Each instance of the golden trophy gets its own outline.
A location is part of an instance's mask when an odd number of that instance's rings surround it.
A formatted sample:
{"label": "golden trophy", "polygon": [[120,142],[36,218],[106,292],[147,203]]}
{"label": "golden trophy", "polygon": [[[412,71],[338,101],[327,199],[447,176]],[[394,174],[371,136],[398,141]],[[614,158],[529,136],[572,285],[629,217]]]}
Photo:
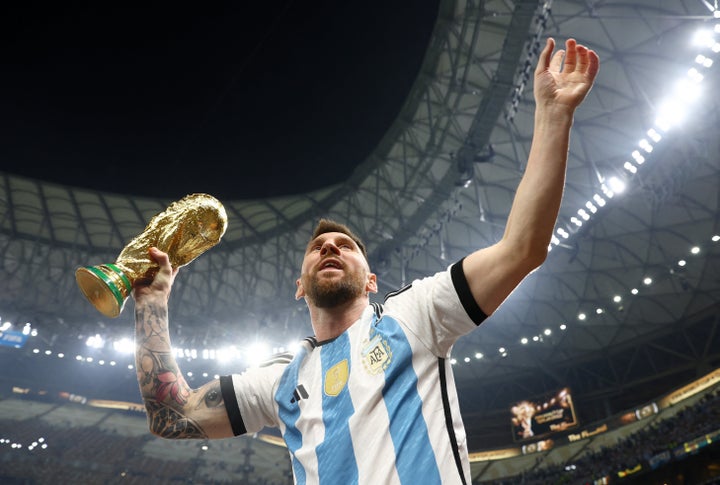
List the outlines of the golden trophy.
{"label": "golden trophy", "polygon": [[197,193],[188,195],[170,205],[166,210],[152,218],[143,232],[132,240],[120,253],[115,263],[81,267],[77,269],[75,274],[77,283],[83,293],[96,309],[106,316],[112,318],[119,316],[135,282],[152,279],[160,267],[148,255],[149,247],[155,247],[167,253],[173,268],[184,266],[201,254],[219,242],[227,227],[227,216],[223,206],[217,199],[207,194]]}

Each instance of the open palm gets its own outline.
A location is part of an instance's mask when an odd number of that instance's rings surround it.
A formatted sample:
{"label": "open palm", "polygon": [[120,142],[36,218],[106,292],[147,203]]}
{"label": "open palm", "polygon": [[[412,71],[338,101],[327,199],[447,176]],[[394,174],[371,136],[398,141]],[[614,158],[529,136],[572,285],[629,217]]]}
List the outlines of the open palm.
{"label": "open palm", "polygon": [[577,44],[574,39],[566,40],[566,50],[559,50],[553,54],[555,43],[553,39],[549,38],[540,56],[535,73],[534,88],[535,99],[538,106],[549,106],[575,108],[580,104],[590,90],[599,70],[599,57],[595,52],[582,45]]}

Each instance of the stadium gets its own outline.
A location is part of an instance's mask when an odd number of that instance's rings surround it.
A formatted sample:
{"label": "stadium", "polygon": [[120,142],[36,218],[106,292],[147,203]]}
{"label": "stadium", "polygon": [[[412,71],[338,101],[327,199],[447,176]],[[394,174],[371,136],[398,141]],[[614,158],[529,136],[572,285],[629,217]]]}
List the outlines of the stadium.
{"label": "stadium", "polygon": [[545,263],[524,280],[495,314],[454,346],[452,365],[468,441],[472,484],[720,483],[720,101],[720,5],[710,0],[587,1],[437,0],[348,4],[287,2],[271,6],[143,7],[34,9],[18,6],[6,15],[0,184],[0,482],[11,484],[70,483],[190,483],[284,485],[294,482],[287,449],[276,430],[225,440],[164,440],[149,433],[134,368],[132,299],[117,318],[104,317],[81,295],[74,277],[77,267],[110,263],[151,218],[188,193],[206,192],[223,201],[229,224],[221,242],[181,270],[170,303],[173,349],[190,386],[256,366],[312,334],[306,305],[293,297],[304,247],[319,217],[344,221],[364,238],[380,286],[376,299],[500,239],[530,148],[534,115],[533,72],[544,38],[573,38],[595,50],[602,61],[598,80],[574,118],[563,202]]}

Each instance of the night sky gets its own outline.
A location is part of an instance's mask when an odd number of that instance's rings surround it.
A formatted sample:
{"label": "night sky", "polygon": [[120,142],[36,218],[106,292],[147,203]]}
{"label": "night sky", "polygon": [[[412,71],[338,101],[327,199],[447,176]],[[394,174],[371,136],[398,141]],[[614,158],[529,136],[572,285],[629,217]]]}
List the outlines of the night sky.
{"label": "night sky", "polygon": [[80,187],[140,196],[177,198],[190,192],[206,191],[225,199],[253,198],[304,192],[344,180],[371,152],[396,117],[419,70],[437,15],[438,1],[262,2],[249,8],[246,2],[195,2],[191,7],[169,3],[141,4],[98,2],[85,6],[47,5],[2,7],[0,60],[0,170]]}

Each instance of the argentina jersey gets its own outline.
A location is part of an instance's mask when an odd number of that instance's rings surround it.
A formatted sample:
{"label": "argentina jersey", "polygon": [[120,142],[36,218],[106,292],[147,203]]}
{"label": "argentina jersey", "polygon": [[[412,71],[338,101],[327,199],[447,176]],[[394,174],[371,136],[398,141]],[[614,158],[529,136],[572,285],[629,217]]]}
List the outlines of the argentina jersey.
{"label": "argentina jersey", "polygon": [[459,262],[445,271],[421,280],[387,296],[383,305],[375,303],[368,306],[359,320],[337,338],[322,343],[313,338],[306,339],[292,359],[280,356],[266,366],[221,379],[224,398],[235,434],[256,432],[266,426],[279,427],[290,454],[295,482],[299,484],[467,484],[471,482],[466,439],[449,359],[452,343],[481,323],[485,316],[472,298]]}

